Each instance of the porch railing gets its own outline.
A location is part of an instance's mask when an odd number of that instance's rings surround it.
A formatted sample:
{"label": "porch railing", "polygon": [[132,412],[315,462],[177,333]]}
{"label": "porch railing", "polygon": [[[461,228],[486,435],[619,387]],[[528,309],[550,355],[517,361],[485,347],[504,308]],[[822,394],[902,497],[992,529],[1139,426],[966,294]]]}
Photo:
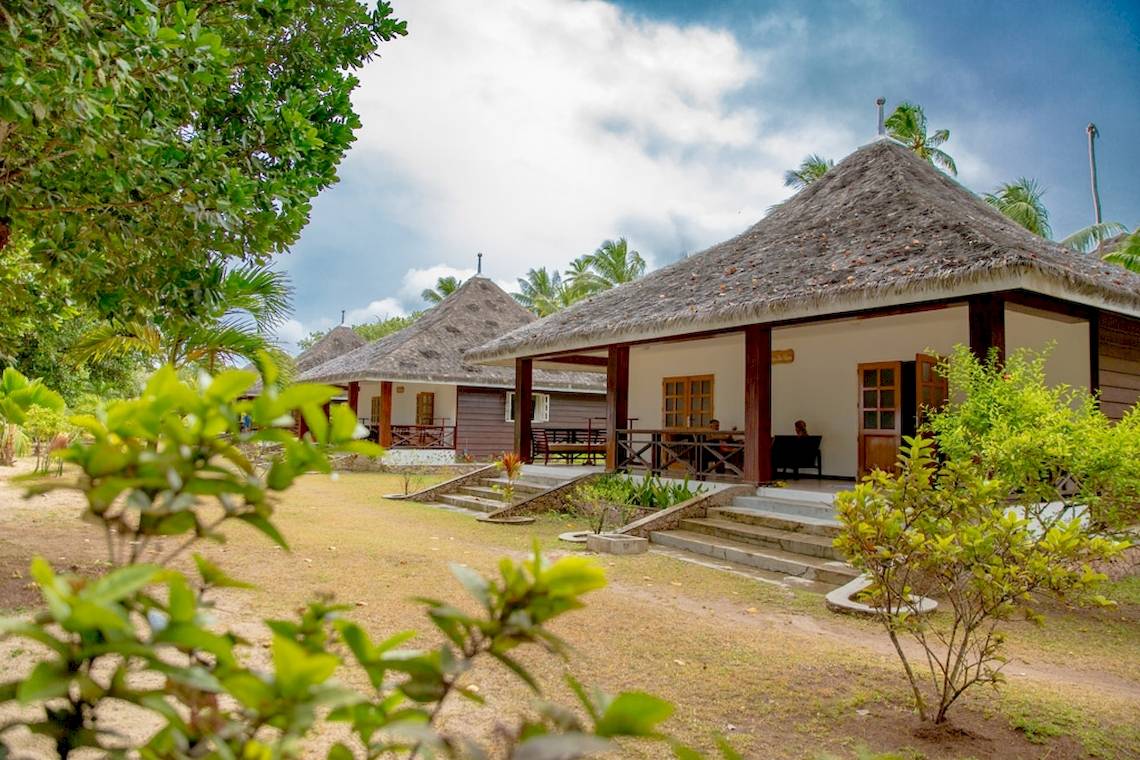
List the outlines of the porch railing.
{"label": "porch railing", "polygon": [[435,425],[391,425],[392,448],[443,449],[455,449],[455,426]]}
{"label": "porch railing", "polygon": [[715,431],[702,429],[678,430],[623,429],[617,431],[617,470],[646,470],[655,475],[675,475],[698,480],[743,480],[744,444],[744,431]]}

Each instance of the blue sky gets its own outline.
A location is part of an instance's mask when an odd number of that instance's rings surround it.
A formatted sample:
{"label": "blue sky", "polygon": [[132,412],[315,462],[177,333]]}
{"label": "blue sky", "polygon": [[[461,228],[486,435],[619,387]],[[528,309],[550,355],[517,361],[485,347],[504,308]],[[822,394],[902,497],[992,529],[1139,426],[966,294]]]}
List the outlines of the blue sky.
{"label": "blue sky", "polygon": [[492,0],[478,4],[449,0],[395,0],[396,13],[409,21],[409,36],[389,44],[364,71],[354,100],[364,122],[358,142],[341,167],[341,182],[316,199],[310,224],[292,251],[279,260],[296,286],[295,317],[279,333],[286,346],[308,332],[335,324],[343,308],[353,323],[421,308],[418,292],[442,274],[470,275],[477,251],[485,252],[485,273],[506,284],[536,265],[559,268],[609,237],[625,236],[656,267],[742,231],[788,194],[780,175],[812,151],[838,160],[874,136],[874,98],[885,95],[889,108],[906,98],[924,105],[932,128],[952,131],[946,148],[958,161],[960,181],[978,193],[1025,175],[1043,184],[1056,238],[1092,222],[1084,125],[1093,120],[1101,132],[1097,146],[1104,217],[1136,228],[1140,214],[1140,2],[1095,3],[739,2]]}

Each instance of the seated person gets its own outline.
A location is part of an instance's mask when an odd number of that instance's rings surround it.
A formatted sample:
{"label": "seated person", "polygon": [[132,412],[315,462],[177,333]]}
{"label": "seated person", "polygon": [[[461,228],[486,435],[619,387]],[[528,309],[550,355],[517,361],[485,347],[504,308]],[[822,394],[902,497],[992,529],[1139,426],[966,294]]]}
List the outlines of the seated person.
{"label": "seated person", "polygon": [[794,432],[796,436],[801,437],[807,436],[808,434],[807,426],[805,421],[801,419],[794,422]]}

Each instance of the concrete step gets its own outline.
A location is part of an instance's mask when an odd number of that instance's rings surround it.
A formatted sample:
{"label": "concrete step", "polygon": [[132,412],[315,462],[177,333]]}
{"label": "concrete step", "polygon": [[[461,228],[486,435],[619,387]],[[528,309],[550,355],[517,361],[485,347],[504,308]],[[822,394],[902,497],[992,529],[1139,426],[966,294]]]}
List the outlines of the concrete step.
{"label": "concrete step", "polygon": [[439,496],[439,501],[449,505],[486,513],[492,512],[502,508],[505,506],[503,502],[474,496],[455,494],[446,494]]}
{"label": "concrete step", "polygon": [[732,506],[740,508],[785,515],[809,517],[816,519],[829,520],[835,520],[835,511],[832,505],[817,501],[778,498],[770,496],[740,496],[733,499]]}
{"label": "concrete step", "polygon": [[717,537],[682,529],[666,531],[658,531],[650,534],[651,542],[761,569],[841,586],[856,577],[856,570],[845,563],[797,554],[778,549],[765,548],[732,539]]}
{"label": "concrete step", "polygon": [[[549,490],[552,486],[534,481],[529,479],[525,480],[520,480],[515,481],[514,488],[516,496],[539,494]],[[482,485],[490,487],[499,486],[506,486],[509,482],[507,478],[503,477],[485,478],[481,480]]]}
{"label": "concrete step", "polygon": [[783,514],[759,510],[730,507],[710,508],[707,517],[730,520],[745,524],[754,525],[788,531],[831,537],[838,535],[841,525],[837,520]]}
{"label": "concrete step", "polygon": [[680,522],[681,529],[736,541],[770,549],[779,549],[787,552],[825,559],[841,560],[842,556],[832,547],[832,539],[828,537],[743,523],[732,520],[705,517],[685,519]]}
{"label": "concrete step", "polygon": [[[502,500],[502,492],[496,488],[491,486],[472,486],[468,485],[459,487],[456,493],[462,495],[473,496],[490,500]],[[518,493],[516,490],[516,498]]]}
{"label": "concrete step", "polygon": [[520,479],[528,482],[545,486],[548,489],[565,483],[573,479],[578,475],[575,473],[569,473],[565,475],[550,474],[547,472],[539,472],[531,471],[524,465]]}

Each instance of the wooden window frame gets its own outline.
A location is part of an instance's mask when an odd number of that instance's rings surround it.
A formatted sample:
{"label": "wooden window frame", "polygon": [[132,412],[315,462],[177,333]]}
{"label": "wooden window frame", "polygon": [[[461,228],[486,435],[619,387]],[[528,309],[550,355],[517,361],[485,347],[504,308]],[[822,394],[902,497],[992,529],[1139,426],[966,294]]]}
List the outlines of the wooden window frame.
{"label": "wooden window frame", "polygon": [[[694,383],[707,381],[709,385],[708,402],[708,420],[716,419],[715,408],[715,374],[700,374],[698,375],[672,376],[662,378],[662,392],[661,417],[663,429],[684,429],[693,427],[692,422],[693,413],[691,388]],[[683,411],[675,410],[670,411],[666,409],[668,398],[677,398],[683,400]],[[686,425],[668,425],[668,414],[683,415],[686,419]],[[685,392],[679,396],[667,394],[667,388],[669,384],[681,384]]]}
{"label": "wooden window frame", "polygon": [[[549,422],[550,418],[550,394],[546,393],[532,393],[532,396],[534,408],[531,421],[534,423],[540,423]],[[515,393],[511,391],[506,392],[505,407],[505,421],[514,423],[514,401]]]}

